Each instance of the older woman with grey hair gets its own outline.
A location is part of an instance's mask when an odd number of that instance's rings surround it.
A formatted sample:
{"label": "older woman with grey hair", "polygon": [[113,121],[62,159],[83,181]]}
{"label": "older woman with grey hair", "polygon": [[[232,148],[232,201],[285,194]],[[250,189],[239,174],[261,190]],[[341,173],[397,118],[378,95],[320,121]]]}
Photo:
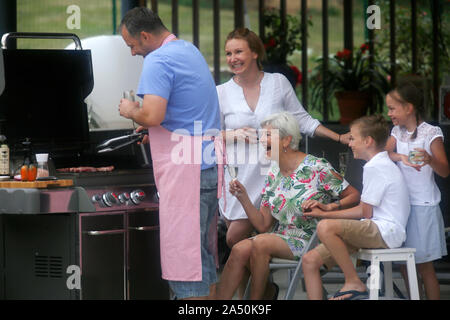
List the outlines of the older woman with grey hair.
{"label": "older woman with grey hair", "polygon": [[[232,247],[232,251],[223,271],[217,290],[217,299],[231,299],[247,272],[251,272],[251,299],[261,299],[266,289],[270,259],[274,257],[286,259],[299,259],[316,227],[317,221],[303,215],[303,211],[317,206],[326,211],[353,206],[358,203],[360,195],[358,191],[350,185],[335,171],[327,160],[303,153],[297,149],[301,138],[297,121],[292,115],[286,112],[270,115],[260,124],[264,131],[260,140],[266,150],[266,155],[272,162],[262,193],[262,200],[259,210],[254,206],[249,198],[246,189],[237,179],[230,182],[230,192],[239,200],[252,224],[259,233],[256,237],[242,240]],[[277,227],[272,231],[275,222],[279,222]],[[273,287],[272,292],[277,290]]]}

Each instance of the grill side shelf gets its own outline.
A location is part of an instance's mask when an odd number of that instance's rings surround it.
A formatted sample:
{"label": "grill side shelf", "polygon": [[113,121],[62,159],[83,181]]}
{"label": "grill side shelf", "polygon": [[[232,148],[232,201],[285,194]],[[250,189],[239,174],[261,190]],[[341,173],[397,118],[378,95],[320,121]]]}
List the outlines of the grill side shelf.
{"label": "grill side shelf", "polygon": [[7,213],[12,214],[35,214],[40,213],[40,191],[37,189],[27,189],[29,188],[21,189],[16,189],[0,188],[0,213],[5,214]]}

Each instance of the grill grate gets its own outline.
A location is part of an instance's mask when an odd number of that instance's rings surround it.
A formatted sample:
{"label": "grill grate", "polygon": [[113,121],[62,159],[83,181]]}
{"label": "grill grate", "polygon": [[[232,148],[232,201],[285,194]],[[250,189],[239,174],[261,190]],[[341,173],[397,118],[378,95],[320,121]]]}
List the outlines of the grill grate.
{"label": "grill grate", "polygon": [[36,277],[51,278],[62,278],[63,274],[62,265],[62,257],[36,255],[35,258],[34,268]]}

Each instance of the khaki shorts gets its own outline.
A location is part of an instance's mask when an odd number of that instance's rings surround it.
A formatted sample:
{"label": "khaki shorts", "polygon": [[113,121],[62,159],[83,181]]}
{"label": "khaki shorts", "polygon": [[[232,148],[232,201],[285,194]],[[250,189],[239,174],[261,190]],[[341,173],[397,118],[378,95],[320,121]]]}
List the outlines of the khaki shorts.
{"label": "khaki shorts", "polygon": [[[345,244],[350,255],[356,252],[361,248],[370,248],[374,249],[379,248],[388,248],[382,237],[376,224],[370,219],[359,221],[361,220],[351,220],[343,219],[338,221],[340,221],[342,229],[342,233],[339,235]],[[330,269],[337,264],[324,244],[320,244],[315,248],[321,256],[325,266]]]}

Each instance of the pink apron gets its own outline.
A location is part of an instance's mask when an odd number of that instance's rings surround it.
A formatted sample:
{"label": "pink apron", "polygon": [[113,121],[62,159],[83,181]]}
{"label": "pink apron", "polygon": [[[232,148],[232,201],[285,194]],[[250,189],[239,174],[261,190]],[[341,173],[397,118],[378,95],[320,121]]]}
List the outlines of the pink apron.
{"label": "pink apron", "polygon": [[[169,131],[162,127],[149,127],[150,146],[155,180],[159,195],[159,208],[160,242],[162,278],[174,281],[202,281],[200,226],[200,181],[202,142],[206,137],[180,135]],[[224,190],[223,181],[223,164],[222,139],[214,139],[214,144],[218,166],[218,199]],[[209,231],[213,235],[213,243],[207,244],[214,248],[211,252],[215,253],[217,264],[217,218]],[[212,137],[207,137],[210,141]]]}

